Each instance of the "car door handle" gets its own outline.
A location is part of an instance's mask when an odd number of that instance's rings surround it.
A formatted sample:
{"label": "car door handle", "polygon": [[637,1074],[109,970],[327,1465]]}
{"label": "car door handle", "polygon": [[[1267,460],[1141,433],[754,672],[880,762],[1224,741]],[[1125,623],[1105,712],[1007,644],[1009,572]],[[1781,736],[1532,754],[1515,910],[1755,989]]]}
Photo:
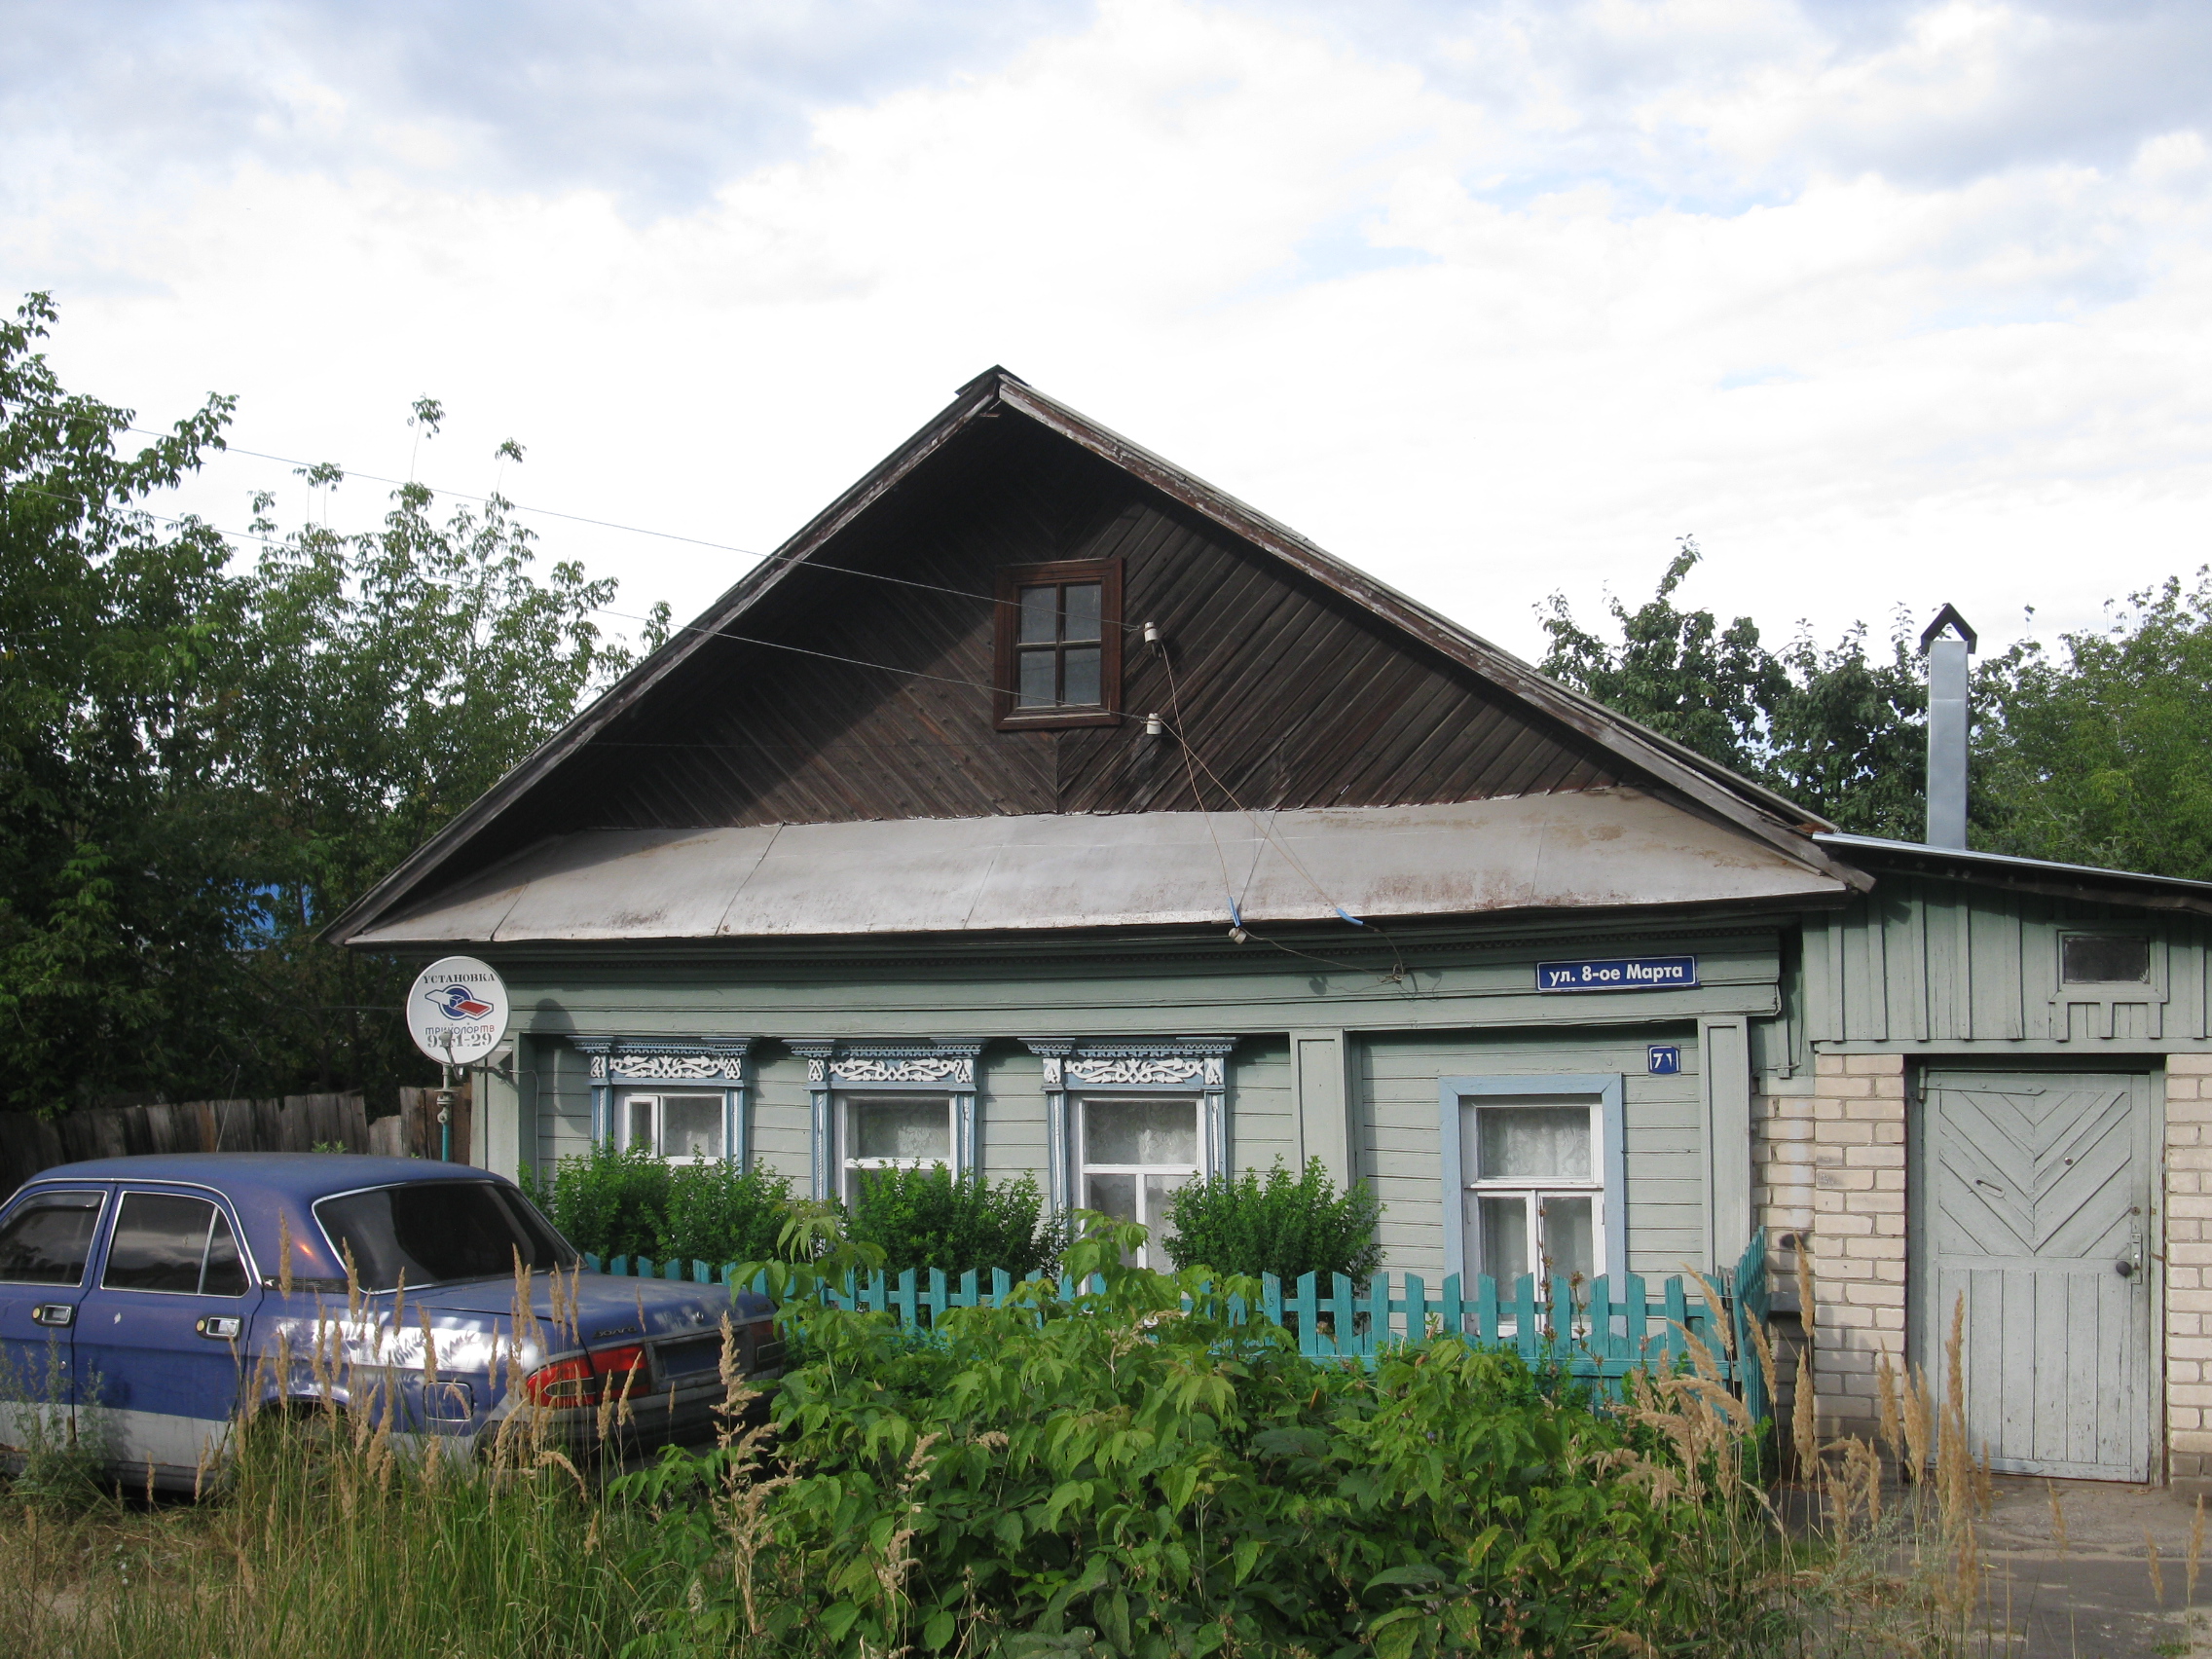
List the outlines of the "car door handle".
{"label": "car door handle", "polygon": [[52,1327],[67,1327],[73,1323],[76,1308],[70,1304],[47,1304],[34,1307],[31,1317],[35,1323]]}
{"label": "car door handle", "polygon": [[242,1321],[237,1316],[209,1315],[202,1318],[196,1324],[196,1331],[203,1337],[216,1340],[234,1340],[239,1336]]}

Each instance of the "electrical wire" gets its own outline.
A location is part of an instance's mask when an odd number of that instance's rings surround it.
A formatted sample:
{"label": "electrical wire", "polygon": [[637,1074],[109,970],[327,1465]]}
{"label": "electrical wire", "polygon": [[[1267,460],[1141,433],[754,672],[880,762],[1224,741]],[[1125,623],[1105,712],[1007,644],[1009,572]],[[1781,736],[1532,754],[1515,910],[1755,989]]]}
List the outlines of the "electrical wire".
{"label": "electrical wire", "polygon": [[[218,437],[213,444],[214,453],[246,457],[288,466],[302,472],[325,464],[337,466],[339,481],[351,477],[404,488],[413,485],[439,496],[485,506],[496,505],[506,511],[529,514],[731,553],[756,561],[755,570],[777,563],[789,566],[806,562],[804,554],[776,555],[698,537],[552,509],[525,505],[498,496],[489,497],[348,469],[335,463],[311,462],[232,445]],[[989,594],[878,572],[809,563],[809,569],[957,597],[981,600],[995,607],[1016,603]],[[158,438],[174,435],[126,423],[117,429]],[[49,413],[65,414],[69,412],[51,405],[25,405]],[[1125,633],[1135,632],[1142,624],[1116,623]]]}
{"label": "electrical wire", "polygon": [[[690,624],[677,624],[674,633],[693,633],[788,651],[862,668],[991,692],[997,689],[991,684],[790,645],[781,642]],[[205,529],[220,536],[260,542],[265,545],[284,548],[288,542],[251,533],[226,531],[203,520],[168,516],[134,507],[134,514],[173,526]],[[616,610],[607,607],[591,607],[592,612],[650,626],[656,619]],[[9,488],[80,504],[82,498],[18,483]]]}

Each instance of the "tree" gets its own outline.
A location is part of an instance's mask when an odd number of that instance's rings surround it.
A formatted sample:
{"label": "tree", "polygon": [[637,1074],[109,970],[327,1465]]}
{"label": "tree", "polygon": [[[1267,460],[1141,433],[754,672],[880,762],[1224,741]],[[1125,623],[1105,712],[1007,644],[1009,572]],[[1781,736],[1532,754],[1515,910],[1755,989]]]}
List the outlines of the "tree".
{"label": "tree", "polygon": [[[632,664],[632,650],[598,623],[616,588],[565,562],[536,576],[530,538],[502,498],[436,519],[429,489],[403,486],[379,531],[347,536],[311,525],[283,535],[260,498],[252,531],[266,550],[249,566],[205,523],[155,514],[146,503],[221,447],[232,401],[219,397],[134,456],[117,450],[132,412],[65,391],[36,348],[55,319],[46,296],[31,295],[0,337],[0,1103],[43,1108],[123,1093],[169,1098],[362,1086],[383,1096],[398,1081],[434,1075],[407,1045],[399,1016],[406,969],[319,944],[318,929]],[[433,437],[442,412],[424,399],[413,422]],[[343,475],[331,466],[307,469],[311,484],[335,489]],[[654,608],[646,645],[666,637],[667,608]]]}
{"label": "tree", "polygon": [[1646,725],[1858,832],[1914,838],[1922,831],[1926,691],[1904,618],[1897,618],[1887,658],[1870,655],[1865,625],[1854,625],[1836,645],[1823,650],[1805,625],[1780,652],[1769,651],[1754,621],[1740,615],[1723,628],[1713,610],[1678,608],[1674,597],[1702,557],[1693,539],[1684,536],[1649,601],[1633,612],[1615,597],[1606,603],[1619,639],[1608,642],[1579,625],[1564,596],[1555,593],[1539,615],[1551,643],[1540,669]]}
{"label": "tree", "polygon": [[[296,1074],[322,1087],[358,1083],[378,1094],[423,1070],[398,1018],[409,968],[319,943],[319,929],[568,720],[590,694],[630,668],[634,654],[595,620],[617,594],[614,579],[587,580],[579,564],[555,563],[542,582],[533,572],[532,537],[500,496],[435,520],[433,492],[415,483],[397,489],[381,530],[347,537],[311,525],[280,537],[260,497],[253,531],[270,539],[249,583],[257,666],[244,684],[239,720],[243,751],[261,801],[252,852],[267,908],[257,977],[286,988],[279,1015]],[[647,649],[667,636],[666,605],[647,621]],[[424,399],[416,417],[434,436],[438,406]],[[311,481],[335,489],[344,475],[325,466]],[[510,442],[501,453],[519,462],[523,451]]]}
{"label": "tree", "polygon": [[1991,661],[1977,674],[1976,793],[1986,804],[1989,847],[2031,857],[2212,880],[2212,570],[2199,569],[2191,587],[2176,576],[2112,607],[2106,627],[2063,634],[2054,652],[2029,642]]}
{"label": "tree", "polygon": [[251,907],[247,872],[235,855],[239,796],[226,776],[225,716],[240,671],[246,592],[226,571],[231,551],[203,523],[160,519],[141,505],[218,449],[231,403],[215,396],[169,433],[131,455],[117,450],[133,412],[65,391],[38,349],[56,315],[45,295],[31,295],[0,329],[0,1097],[13,1106],[61,1104],[90,1093],[166,1086],[212,1091],[239,1074],[232,1043],[245,995],[231,951]]}
{"label": "tree", "polygon": [[1692,537],[1683,536],[1651,600],[1631,613],[1616,596],[1607,596],[1607,608],[1621,636],[1617,645],[1602,640],[1578,625],[1564,595],[1554,593],[1538,617],[1552,642],[1539,668],[1667,737],[1734,769],[1755,776],[1760,767],[1772,707],[1783,688],[1782,668],[1760,643],[1759,631],[1750,618],[1739,616],[1723,630],[1711,610],[1680,610],[1673,597],[1703,556]]}

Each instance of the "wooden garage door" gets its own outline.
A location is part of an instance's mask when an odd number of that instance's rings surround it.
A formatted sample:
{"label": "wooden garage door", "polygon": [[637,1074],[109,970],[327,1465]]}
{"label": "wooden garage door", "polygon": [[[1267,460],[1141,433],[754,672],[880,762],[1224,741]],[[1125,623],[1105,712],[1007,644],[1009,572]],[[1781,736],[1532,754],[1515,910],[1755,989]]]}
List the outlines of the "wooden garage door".
{"label": "wooden garage door", "polygon": [[2154,1443],[2150,1369],[2152,1298],[2147,1265],[2153,1159],[2148,1079],[2129,1075],[1931,1071],[1923,1077],[1922,1167],[1926,1183],[1914,1245],[1915,1356],[1940,1389],[1952,1309],[1964,1298],[1966,1419],[1971,1443],[2004,1472],[2132,1480],[2149,1479]]}

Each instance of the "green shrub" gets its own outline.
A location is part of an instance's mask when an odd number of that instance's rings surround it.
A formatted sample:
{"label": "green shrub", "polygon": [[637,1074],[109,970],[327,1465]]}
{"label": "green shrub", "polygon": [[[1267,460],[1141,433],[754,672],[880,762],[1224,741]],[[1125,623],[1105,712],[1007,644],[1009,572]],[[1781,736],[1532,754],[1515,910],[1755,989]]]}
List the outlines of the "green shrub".
{"label": "green shrub", "polygon": [[1224,1173],[1184,1186],[1169,1198],[1165,1220],[1172,1231],[1163,1245],[1178,1269],[1203,1264],[1219,1272],[1251,1276],[1272,1272],[1289,1284],[1308,1272],[1323,1276],[1341,1272],[1363,1281],[1379,1268],[1382,1250],[1375,1235],[1382,1205],[1363,1181],[1341,1194],[1318,1158],[1309,1161],[1303,1173],[1293,1178],[1278,1159],[1264,1180],[1251,1168],[1239,1176]]}
{"label": "green shrub", "polygon": [[726,1162],[706,1162],[672,1167],[667,1180],[664,1223],[653,1254],[657,1260],[703,1261],[715,1266],[763,1259],[773,1253],[793,1198],[787,1176],[757,1167],[743,1170]]}
{"label": "green shrub", "polygon": [[670,1166],[642,1146],[624,1149],[602,1144],[587,1153],[560,1159],[549,1180],[524,1172],[522,1185],[572,1245],[604,1259],[624,1256],[707,1262],[716,1267],[770,1255],[793,1198],[786,1176],[758,1168],[743,1170],[722,1161]]}
{"label": "green shrub", "polygon": [[973,1174],[955,1175],[941,1164],[919,1168],[889,1168],[867,1174],[846,1231],[854,1241],[881,1248],[888,1271],[940,1269],[950,1272],[1002,1268],[1016,1276],[1052,1266],[1058,1254],[1059,1234],[1045,1216],[1037,1182],[1029,1175],[993,1185]]}
{"label": "green shrub", "polygon": [[645,1147],[622,1148],[601,1143],[584,1154],[560,1158],[549,1179],[523,1171],[523,1189],[546,1213],[563,1235],[579,1250],[603,1257],[647,1255],[656,1259],[666,1225],[671,1171],[669,1166]]}

